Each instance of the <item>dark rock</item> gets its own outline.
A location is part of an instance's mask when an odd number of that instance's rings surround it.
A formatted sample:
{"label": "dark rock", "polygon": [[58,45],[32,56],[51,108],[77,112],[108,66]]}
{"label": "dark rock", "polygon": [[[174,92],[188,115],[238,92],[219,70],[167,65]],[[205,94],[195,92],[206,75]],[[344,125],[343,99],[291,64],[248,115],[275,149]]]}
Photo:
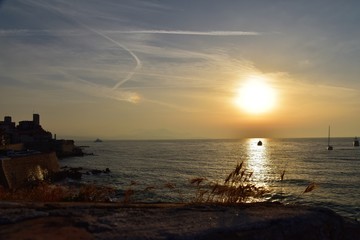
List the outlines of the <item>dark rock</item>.
{"label": "dark rock", "polygon": [[97,169],[93,169],[95,170],[91,170],[91,172],[94,176],[95,175],[102,173],[102,171]]}
{"label": "dark rock", "polygon": [[67,169],[52,173],[49,177],[49,178],[51,182],[58,182],[63,180],[67,178],[73,179],[75,180],[79,180],[82,178],[82,174],[80,171],[80,169],[70,168],[71,169]]}
{"label": "dark rock", "polygon": [[[31,228],[22,228],[21,222],[28,217],[39,217],[30,221],[28,225],[32,226],[34,222],[40,220],[44,222],[36,231],[36,236],[40,238],[53,230],[48,222],[60,213],[63,218],[56,218],[58,224],[66,224],[66,229],[85,230],[89,235],[94,239],[201,239],[219,239],[228,240],[232,239],[251,240],[291,239],[298,240],[358,240],[360,235],[360,223],[343,218],[329,209],[300,206],[287,206],[279,204],[266,204],[262,203],[235,205],[209,205],[203,204],[197,205],[175,204],[139,204],[121,205],[117,203],[57,203],[57,204],[38,206],[25,205],[21,206],[17,205],[12,206],[7,204],[5,208],[0,207],[0,214],[7,217],[0,222],[0,238],[8,239],[27,234],[31,234]],[[63,238],[71,239],[72,232],[63,232]]]}

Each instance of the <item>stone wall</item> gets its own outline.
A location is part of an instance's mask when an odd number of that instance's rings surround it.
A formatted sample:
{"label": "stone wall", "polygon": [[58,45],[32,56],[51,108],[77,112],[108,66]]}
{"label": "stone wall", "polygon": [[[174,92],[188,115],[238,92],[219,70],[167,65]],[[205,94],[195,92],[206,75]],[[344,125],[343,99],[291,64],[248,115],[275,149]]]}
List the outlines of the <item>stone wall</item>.
{"label": "stone wall", "polygon": [[56,140],[56,148],[57,156],[60,158],[70,157],[77,156],[83,156],[84,154],[81,148],[76,146],[73,140]]}
{"label": "stone wall", "polygon": [[15,188],[19,187],[25,183],[29,179],[35,180],[37,179],[42,180],[46,174],[46,173],[59,171],[60,167],[58,161],[55,151],[50,153],[43,153],[17,157],[2,159],[0,161],[0,184],[8,188]]}
{"label": "stone wall", "polygon": [[0,147],[0,150],[7,150],[20,151],[24,149],[24,144],[22,143],[18,143],[16,144],[1,145]]}

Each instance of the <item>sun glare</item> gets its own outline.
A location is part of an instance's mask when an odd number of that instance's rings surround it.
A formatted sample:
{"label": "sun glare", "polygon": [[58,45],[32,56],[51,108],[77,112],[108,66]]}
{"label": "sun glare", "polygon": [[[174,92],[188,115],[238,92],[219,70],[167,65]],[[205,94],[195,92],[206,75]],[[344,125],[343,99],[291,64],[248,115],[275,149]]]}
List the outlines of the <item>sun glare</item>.
{"label": "sun glare", "polygon": [[274,108],[276,99],[275,90],[269,86],[263,78],[259,77],[252,77],[239,89],[235,100],[235,104],[245,111],[252,114],[259,114],[263,113],[268,112]]}

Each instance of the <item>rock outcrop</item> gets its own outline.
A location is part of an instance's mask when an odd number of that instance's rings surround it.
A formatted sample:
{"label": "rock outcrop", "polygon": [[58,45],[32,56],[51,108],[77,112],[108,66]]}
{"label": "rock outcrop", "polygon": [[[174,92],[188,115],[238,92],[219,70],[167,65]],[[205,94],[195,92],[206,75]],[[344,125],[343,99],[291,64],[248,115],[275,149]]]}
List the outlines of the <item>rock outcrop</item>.
{"label": "rock outcrop", "polygon": [[122,205],[114,203],[62,203],[42,204],[0,203],[0,239],[20,239],[26,237],[30,239],[36,234],[37,239],[49,236],[53,239],[158,239],[241,239],[249,240],[272,239],[304,239],[308,240],[325,239],[337,239],[352,240],[359,239],[360,233],[360,226],[358,222],[346,220],[329,209],[300,206],[286,206],[279,204],[269,204],[261,203],[230,206],[216,205],[157,204],[140,204]]}

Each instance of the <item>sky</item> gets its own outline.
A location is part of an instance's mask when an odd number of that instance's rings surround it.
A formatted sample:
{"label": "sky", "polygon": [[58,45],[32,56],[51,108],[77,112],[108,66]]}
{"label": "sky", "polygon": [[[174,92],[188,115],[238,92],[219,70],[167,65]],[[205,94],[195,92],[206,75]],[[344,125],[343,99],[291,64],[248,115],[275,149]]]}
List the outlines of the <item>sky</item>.
{"label": "sky", "polygon": [[[264,137],[274,138],[293,137],[326,137],[329,124],[333,137],[349,137],[360,136],[360,28],[360,1],[335,1],[315,0],[307,1],[223,0],[182,0],[79,0],[75,1],[55,0],[2,0],[0,4],[0,116],[12,116],[13,121],[32,120],[32,113],[40,113],[42,128],[57,134],[58,138],[93,139],[148,139],[231,138]],[[270,88],[274,96],[273,106],[266,112],[252,113],[240,107],[236,102],[241,91],[251,79],[259,79]],[[270,102],[268,98],[261,98],[263,102]]]}

